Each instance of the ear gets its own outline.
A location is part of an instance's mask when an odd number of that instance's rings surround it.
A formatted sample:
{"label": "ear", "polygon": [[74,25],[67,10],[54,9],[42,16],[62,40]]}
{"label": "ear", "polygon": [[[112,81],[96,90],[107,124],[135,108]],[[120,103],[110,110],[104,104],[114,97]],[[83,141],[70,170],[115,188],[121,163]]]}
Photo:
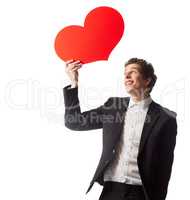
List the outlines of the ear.
{"label": "ear", "polygon": [[151,81],[151,78],[147,78],[149,79],[146,79],[146,83],[145,83],[147,87]]}

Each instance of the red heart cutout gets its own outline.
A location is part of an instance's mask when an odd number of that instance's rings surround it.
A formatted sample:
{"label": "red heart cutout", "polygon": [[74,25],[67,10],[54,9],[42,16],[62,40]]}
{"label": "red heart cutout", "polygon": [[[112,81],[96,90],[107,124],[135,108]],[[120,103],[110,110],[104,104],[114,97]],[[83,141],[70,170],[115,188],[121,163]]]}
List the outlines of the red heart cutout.
{"label": "red heart cutout", "polygon": [[86,18],[84,23],[84,27],[75,25],[70,26],[66,27],[59,32],[56,37],[55,42],[55,50],[57,54],[61,59],[65,61],[73,59],[75,60],[79,60],[83,63],[88,63],[100,60],[107,60],[111,52],[120,40],[123,34],[124,30],[124,22],[122,17],[120,13],[111,7],[107,7],[103,6],[104,7],[98,7],[89,12]]}

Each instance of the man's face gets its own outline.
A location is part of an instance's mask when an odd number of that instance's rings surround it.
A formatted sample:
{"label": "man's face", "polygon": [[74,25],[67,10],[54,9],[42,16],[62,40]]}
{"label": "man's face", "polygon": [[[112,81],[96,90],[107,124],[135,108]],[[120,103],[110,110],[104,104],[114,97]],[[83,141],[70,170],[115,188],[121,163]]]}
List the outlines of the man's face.
{"label": "man's face", "polygon": [[147,87],[147,86],[150,81],[150,79],[145,80],[140,72],[140,66],[137,64],[130,64],[126,66],[125,65],[124,78],[124,84],[126,89],[129,94],[134,95],[143,95],[144,91]]}

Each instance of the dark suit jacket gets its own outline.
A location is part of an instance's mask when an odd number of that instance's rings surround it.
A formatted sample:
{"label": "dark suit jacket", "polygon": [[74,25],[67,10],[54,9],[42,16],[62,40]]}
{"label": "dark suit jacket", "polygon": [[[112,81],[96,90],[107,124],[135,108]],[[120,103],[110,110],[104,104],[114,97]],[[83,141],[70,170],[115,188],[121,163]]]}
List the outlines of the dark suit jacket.
{"label": "dark suit jacket", "polygon": [[[142,180],[144,193],[145,193],[146,200],[164,200],[166,196],[169,181],[171,173],[174,155],[174,150],[176,142],[177,127],[176,116],[177,116],[176,112],[170,110],[153,101],[152,101],[148,110],[141,137],[137,160],[140,175]],[[83,112],[81,112],[78,96],[78,88],[67,89],[70,85],[63,88],[65,107],[65,126],[71,130],[80,131],[103,128],[103,145],[102,154],[98,165],[89,187],[86,193],[88,193],[95,182],[99,182],[100,186],[104,184],[103,175],[106,168],[115,156],[115,149],[121,135],[123,126],[125,113],[127,109],[130,97],[111,97],[102,105],[98,108]]]}

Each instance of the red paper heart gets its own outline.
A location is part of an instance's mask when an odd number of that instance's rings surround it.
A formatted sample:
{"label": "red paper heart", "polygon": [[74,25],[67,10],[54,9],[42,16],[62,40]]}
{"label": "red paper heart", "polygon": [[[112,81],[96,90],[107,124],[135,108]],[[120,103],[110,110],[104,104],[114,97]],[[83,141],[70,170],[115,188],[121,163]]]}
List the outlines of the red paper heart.
{"label": "red paper heart", "polygon": [[123,34],[124,30],[124,22],[122,17],[120,13],[111,7],[107,7],[98,7],[94,9],[87,15],[85,20],[84,27],[75,25],[70,26],[66,27],[59,32],[56,37],[55,42],[55,50],[57,54],[61,59],[65,61],[73,59],[75,60],[79,60],[83,63],[87,63],[96,61],[101,60],[107,60],[111,52],[120,40]]}

